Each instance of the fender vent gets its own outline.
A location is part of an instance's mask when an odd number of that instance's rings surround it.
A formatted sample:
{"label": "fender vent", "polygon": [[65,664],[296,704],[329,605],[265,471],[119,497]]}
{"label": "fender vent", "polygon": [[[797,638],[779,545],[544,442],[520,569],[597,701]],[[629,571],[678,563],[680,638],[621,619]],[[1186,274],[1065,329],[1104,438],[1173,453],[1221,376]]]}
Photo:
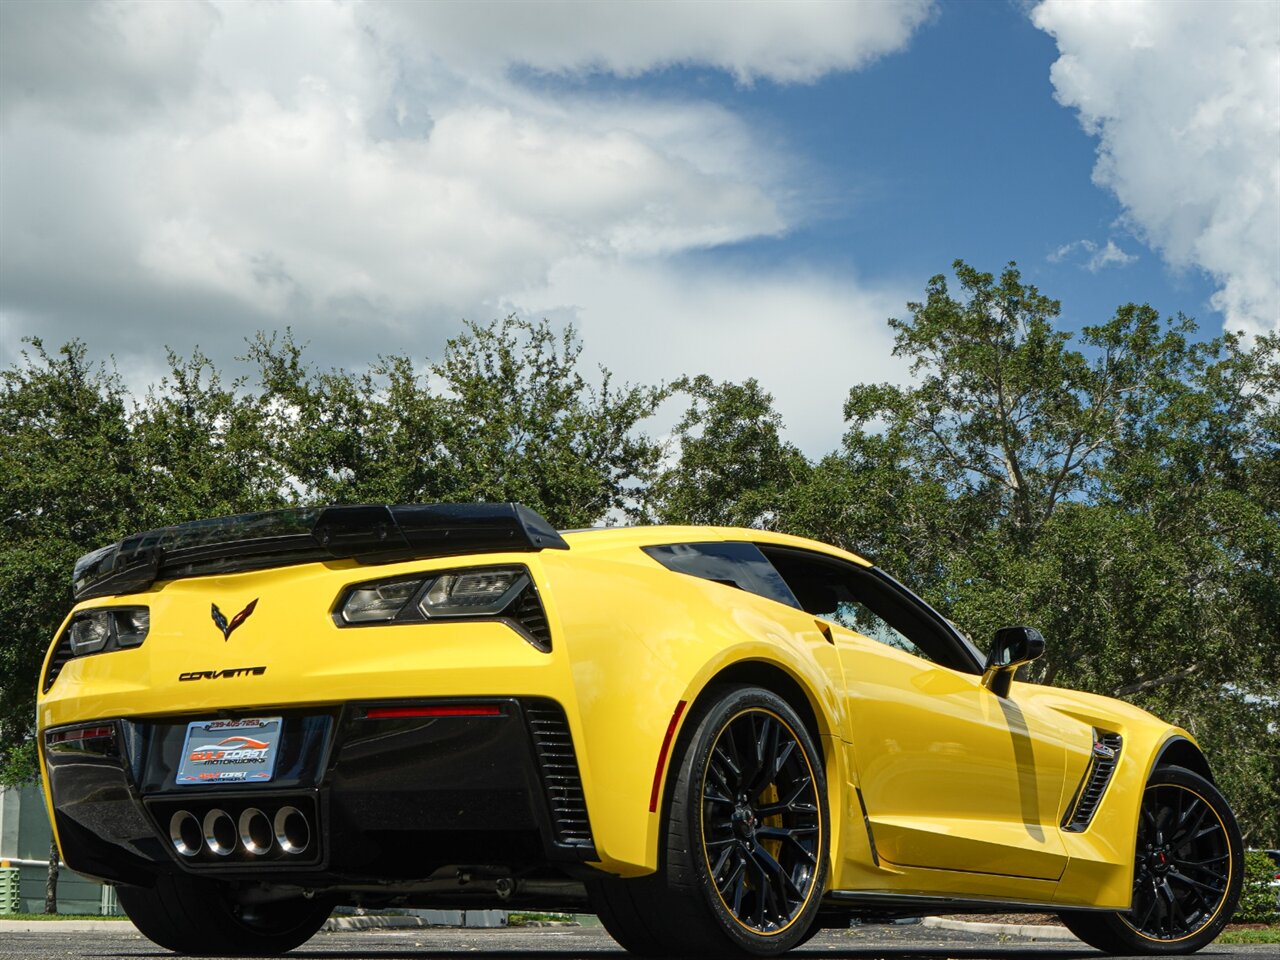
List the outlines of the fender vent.
{"label": "fender vent", "polygon": [[58,677],[62,669],[73,657],[70,640],[70,630],[65,630],[62,635],[50,659],[43,678],[42,693],[47,694]]}
{"label": "fender vent", "polygon": [[572,739],[563,709],[550,700],[526,700],[523,706],[535,747],[557,845],[586,849],[594,856],[594,844]]}
{"label": "fender vent", "polygon": [[531,581],[504,612],[504,616],[509,617],[521,627],[535,647],[545,652],[550,652],[552,645],[551,633],[546,615],[535,587]]}
{"label": "fender vent", "polygon": [[1081,832],[1089,827],[1119,761],[1122,745],[1122,738],[1119,734],[1100,731],[1095,728],[1093,732],[1093,744],[1091,761],[1075,797],[1062,824],[1063,829],[1070,832]]}

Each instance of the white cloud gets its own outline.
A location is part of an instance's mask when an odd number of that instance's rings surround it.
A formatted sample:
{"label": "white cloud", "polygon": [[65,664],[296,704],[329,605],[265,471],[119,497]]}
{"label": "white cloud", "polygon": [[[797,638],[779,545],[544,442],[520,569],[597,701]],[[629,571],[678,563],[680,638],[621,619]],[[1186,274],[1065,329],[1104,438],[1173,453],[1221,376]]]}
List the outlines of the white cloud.
{"label": "white cloud", "polygon": [[1130,226],[1175,268],[1201,267],[1221,285],[1212,302],[1224,315],[1226,327],[1256,332],[1280,328],[1280,5],[1246,0],[1195,2],[1044,0],[1031,14],[1035,24],[1055,37],[1061,54],[1050,73],[1059,102],[1078,111],[1085,130],[1100,137],[1094,181],[1113,191],[1124,206]]}
{"label": "white cloud", "polygon": [[717,380],[742,380],[753,376],[772,394],[788,428],[788,437],[812,457],[836,448],[844,431],[842,410],[850,385],[865,382],[908,382],[908,361],[892,356],[893,338],[884,318],[901,313],[910,291],[888,285],[874,286],[809,273],[672,269],[663,264],[605,263],[590,257],[559,262],[543,287],[521,291],[504,305],[539,316],[573,321],[583,334],[587,360],[605,364],[621,378],[647,382],[706,372]]}
{"label": "white cloud", "polygon": [[1137,256],[1126,252],[1111,239],[1101,248],[1094,242],[1087,239],[1083,239],[1059,246],[1046,258],[1051,262],[1075,262],[1094,274],[1109,266],[1124,266],[1137,260]]}
{"label": "white cloud", "polygon": [[[741,332],[768,344],[778,337],[758,307],[772,303],[775,320],[814,331],[811,342],[850,343],[863,323],[879,329],[893,308],[855,286],[779,274],[769,281],[700,277],[685,260],[694,251],[784,234],[796,224],[797,166],[735,114],[708,102],[523,84],[504,69],[515,63],[558,73],[603,70],[629,75],[681,62],[727,70],[740,80],[807,81],[899,48],[929,11],[929,4],[660,4],[36,3],[0,2],[0,364],[15,359],[18,335],[41,334],[52,344],[77,335],[127,361],[131,370],[151,370],[164,343],[186,352],[196,343],[223,363],[242,348],[244,336],[292,324],[322,365],[363,363],[379,352],[435,353],[462,317],[483,320],[514,310],[553,310],[579,319],[597,359],[641,381],[674,374],[671,357],[720,359],[706,368],[717,375],[752,376]],[[663,348],[638,343],[633,320],[663,317]],[[843,378],[827,356],[834,417],[857,364]],[[775,384],[780,399],[809,389],[803,366],[779,363],[802,386]],[[723,303],[754,319],[736,332],[715,308]],[[798,432],[811,408],[795,405]],[[880,333],[862,339],[889,353]],[[744,301],[739,290],[756,291],[756,310]]]}
{"label": "white cloud", "polygon": [[397,34],[452,66],[468,70],[501,70],[514,63],[549,73],[607,72],[628,77],[675,65],[698,65],[724,69],[746,84],[760,77],[779,82],[810,82],[829,72],[856,69],[881,56],[904,47],[914,31],[932,14],[933,0],[862,0],[856,3],[835,3],[824,0],[739,0],[731,3],[708,0],[665,0],[596,2],[503,0],[449,0],[445,2],[388,4],[376,10],[385,32]]}
{"label": "white cloud", "polygon": [[64,122],[102,129],[134,122],[188,96],[198,80],[201,53],[219,22],[216,9],[202,0],[185,3],[146,3],[130,4],[76,0],[8,0],[0,6],[0,122],[25,106]]}

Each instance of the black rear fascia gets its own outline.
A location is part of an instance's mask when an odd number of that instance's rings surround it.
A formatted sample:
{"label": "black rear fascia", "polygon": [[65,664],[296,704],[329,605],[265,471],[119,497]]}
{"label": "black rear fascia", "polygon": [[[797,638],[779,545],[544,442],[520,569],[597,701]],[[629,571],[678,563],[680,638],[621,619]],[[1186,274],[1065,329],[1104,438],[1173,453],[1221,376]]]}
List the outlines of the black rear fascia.
{"label": "black rear fascia", "polygon": [[[100,721],[89,725],[112,730],[107,747],[84,750],[73,743],[45,750],[56,821],[71,868],[104,881],[150,885],[155,875],[179,872],[243,880],[288,875],[289,881],[324,886],[346,882],[374,883],[413,880],[447,863],[506,864],[517,870],[546,869],[574,876],[597,858],[576,753],[563,707],[551,699],[523,697],[364,700],[328,708],[272,711],[284,715],[277,777],[264,784],[235,783],[210,788],[173,783],[187,726],[196,716]],[[297,858],[180,858],[166,836],[168,819],[179,808],[203,813],[215,806],[238,813],[248,805],[271,810],[286,802],[304,809],[314,829],[315,850]],[[481,706],[498,708],[494,715],[369,718],[371,708]],[[230,718],[245,714],[239,711],[210,712]]]}
{"label": "black rear fascia", "polygon": [[143,532],[79,558],[72,580],[76,602],[96,597],[144,591],[158,580],[238,572],[334,559],[353,559],[364,565],[477,553],[568,549],[568,545],[544,518],[521,504],[467,504],[363,505],[292,509],[203,520]]}

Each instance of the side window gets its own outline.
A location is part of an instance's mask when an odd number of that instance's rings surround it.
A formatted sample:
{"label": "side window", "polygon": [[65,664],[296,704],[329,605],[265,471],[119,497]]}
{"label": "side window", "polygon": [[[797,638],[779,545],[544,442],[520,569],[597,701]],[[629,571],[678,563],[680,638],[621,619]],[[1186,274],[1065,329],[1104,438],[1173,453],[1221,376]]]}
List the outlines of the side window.
{"label": "side window", "polygon": [[795,608],[802,607],[783,578],[755,544],[742,542],[702,542],[643,547],[644,552],[670,570],[717,582],[768,598]]}
{"label": "side window", "polygon": [[879,642],[931,662],[969,673],[980,672],[980,667],[964,643],[937,613],[890,578],[871,570],[816,553],[765,544],[760,549],[791,589],[802,609],[816,616],[855,631]]}
{"label": "side window", "polygon": [[833,613],[817,615],[886,645],[928,660],[933,660],[905,635],[861,603],[854,601],[841,601]]}

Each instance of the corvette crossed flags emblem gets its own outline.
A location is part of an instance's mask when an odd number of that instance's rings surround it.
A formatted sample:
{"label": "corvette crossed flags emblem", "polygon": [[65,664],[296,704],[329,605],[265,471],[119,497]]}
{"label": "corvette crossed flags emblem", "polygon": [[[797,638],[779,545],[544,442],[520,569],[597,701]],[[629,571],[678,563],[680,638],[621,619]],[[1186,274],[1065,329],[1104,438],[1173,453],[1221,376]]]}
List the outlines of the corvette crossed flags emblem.
{"label": "corvette crossed flags emblem", "polygon": [[224,636],[224,641],[229,640],[231,633],[247,620],[255,608],[259,599],[255,598],[241,611],[234,616],[229,622],[216,604],[211,604],[211,616],[214,623]]}

